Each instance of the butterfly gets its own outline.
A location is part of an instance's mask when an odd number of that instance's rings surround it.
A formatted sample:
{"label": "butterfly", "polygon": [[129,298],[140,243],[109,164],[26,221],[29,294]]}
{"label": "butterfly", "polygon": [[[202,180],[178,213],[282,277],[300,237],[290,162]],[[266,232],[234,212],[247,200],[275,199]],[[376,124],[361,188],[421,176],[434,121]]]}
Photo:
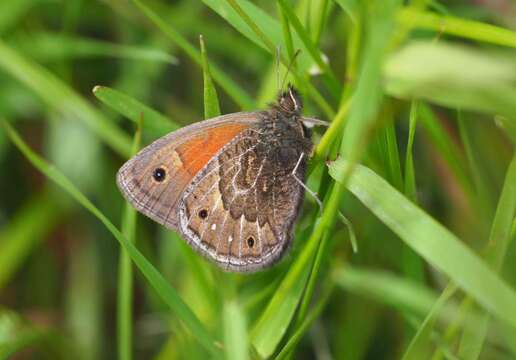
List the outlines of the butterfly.
{"label": "butterfly", "polygon": [[279,95],[277,101],[264,111],[230,113],[190,125],[168,134],[145,147],[121,167],[117,175],[117,184],[125,198],[140,212],[168,228],[178,232],[192,248],[225,270],[239,272],[253,272],[271,266],[282,258],[292,242],[294,224],[299,215],[306,187],[303,182],[305,177],[307,162],[313,149],[308,127],[327,124],[323,121],[302,116],[302,102],[300,96],[293,86],[289,85],[287,90]]}

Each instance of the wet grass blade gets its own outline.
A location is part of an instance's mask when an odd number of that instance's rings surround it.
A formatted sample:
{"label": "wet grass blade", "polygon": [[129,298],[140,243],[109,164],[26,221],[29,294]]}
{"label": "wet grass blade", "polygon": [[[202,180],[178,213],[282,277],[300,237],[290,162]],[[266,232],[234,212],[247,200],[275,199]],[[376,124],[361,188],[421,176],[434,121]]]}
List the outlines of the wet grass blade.
{"label": "wet grass blade", "polygon": [[98,218],[109,231],[119,242],[129,254],[131,258],[161,298],[178,317],[202,346],[203,345],[214,357],[219,358],[221,354],[219,349],[215,346],[215,340],[176,291],[159,272],[143,255],[108,219],[101,211],[97,208],[60,172],[32,151],[9,124],[5,120],[1,120],[0,123],[14,144],[36,168],[57,184],[80,204]]}

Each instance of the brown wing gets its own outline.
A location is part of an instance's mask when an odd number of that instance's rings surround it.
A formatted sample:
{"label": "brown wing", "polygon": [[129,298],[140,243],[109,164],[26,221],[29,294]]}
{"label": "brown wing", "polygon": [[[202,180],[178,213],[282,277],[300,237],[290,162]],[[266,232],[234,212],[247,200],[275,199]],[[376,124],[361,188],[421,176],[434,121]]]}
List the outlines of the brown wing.
{"label": "brown wing", "polygon": [[[303,189],[292,175],[295,161],[290,161],[282,166],[273,158],[276,154],[266,151],[268,145],[261,143],[256,129],[249,128],[238,135],[229,145],[224,148],[217,158],[210,161],[202,171],[198,173],[185,191],[179,205],[179,228],[189,243],[199,252],[227,270],[244,272],[255,271],[268,266],[279,260],[291,242],[293,226],[303,199]],[[305,163],[304,161],[297,172],[298,178],[303,179]],[[297,158],[295,153],[292,158]]]}
{"label": "brown wing", "polygon": [[[124,196],[138,211],[169,228],[176,230],[178,225],[177,212],[177,205],[179,197],[198,172],[229,142],[241,132],[258,121],[257,113],[233,113],[197,123],[180,129],[157,140],[143,149],[121,167],[117,175],[117,183]],[[159,168],[159,177],[154,175]]]}

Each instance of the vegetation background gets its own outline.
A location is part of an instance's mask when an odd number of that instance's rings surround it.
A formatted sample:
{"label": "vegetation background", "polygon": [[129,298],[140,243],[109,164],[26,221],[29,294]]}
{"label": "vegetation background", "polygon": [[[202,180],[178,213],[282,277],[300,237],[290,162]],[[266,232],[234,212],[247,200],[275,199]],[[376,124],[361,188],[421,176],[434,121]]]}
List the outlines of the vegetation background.
{"label": "vegetation background", "polygon": [[[182,359],[186,358],[273,359],[516,359],[516,247],[510,242],[515,238],[516,176],[516,31],[516,3],[509,0],[444,1],[356,0],[249,1],[245,0],[163,1],[127,0],[1,0],[0,5],[0,299],[0,357],[20,359]],[[307,197],[290,255],[274,268],[252,275],[225,274],[198,256],[175,234],[134,213],[114,185],[116,170],[138,147],[178,127],[222,113],[263,108],[276,97],[287,66],[297,49],[301,51],[288,76],[305,97],[305,113],[332,122],[330,129],[315,129],[314,140],[317,145],[309,170],[308,186],[325,202],[321,213],[312,198]]]}

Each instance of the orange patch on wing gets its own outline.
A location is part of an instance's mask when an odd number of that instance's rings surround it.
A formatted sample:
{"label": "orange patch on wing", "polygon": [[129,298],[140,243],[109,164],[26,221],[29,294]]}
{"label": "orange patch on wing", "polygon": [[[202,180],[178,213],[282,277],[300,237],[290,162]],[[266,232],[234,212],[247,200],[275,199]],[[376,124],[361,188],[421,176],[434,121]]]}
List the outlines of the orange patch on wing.
{"label": "orange patch on wing", "polygon": [[193,176],[208,163],[219,150],[236,136],[236,135],[249,126],[245,124],[229,124],[205,130],[203,133],[196,136],[177,147],[176,151],[182,160],[184,168],[191,176]]}

